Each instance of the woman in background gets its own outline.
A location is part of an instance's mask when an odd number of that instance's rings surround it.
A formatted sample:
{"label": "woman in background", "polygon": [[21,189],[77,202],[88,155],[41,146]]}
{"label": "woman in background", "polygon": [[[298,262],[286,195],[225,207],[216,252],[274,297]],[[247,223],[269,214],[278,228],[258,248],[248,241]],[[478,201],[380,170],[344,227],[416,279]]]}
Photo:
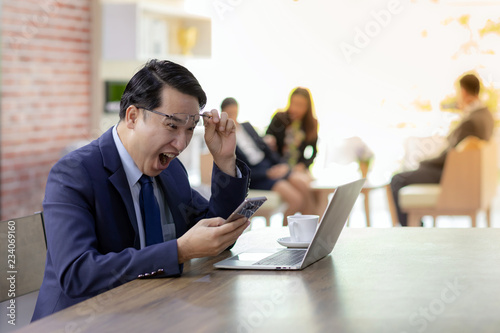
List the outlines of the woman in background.
{"label": "woman in background", "polygon": [[311,195],[308,183],[303,180],[303,176],[299,173],[291,170],[288,164],[281,162],[281,159],[277,152],[271,150],[255,130],[249,122],[241,123],[237,122],[238,112],[238,102],[233,98],[225,98],[221,105],[221,111],[227,112],[229,118],[235,122],[236,126],[236,137],[237,141],[236,152],[236,157],[247,164],[251,171],[250,182],[250,188],[260,190],[271,190],[278,193],[284,202],[286,202],[288,207],[284,214],[283,225],[287,225],[287,221],[286,217],[295,213],[300,212],[304,214],[310,214],[314,213],[314,208],[310,199]]}
{"label": "woman in background", "polygon": [[287,163],[293,170],[302,172],[312,178],[309,172],[309,168],[317,154],[318,126],[318,122],[315,116],[312,97],[308,89],[299,87],[292,91],[286,110],[275,114],[268,128],[264,139],[269,146],[279,153],[283,161]]}

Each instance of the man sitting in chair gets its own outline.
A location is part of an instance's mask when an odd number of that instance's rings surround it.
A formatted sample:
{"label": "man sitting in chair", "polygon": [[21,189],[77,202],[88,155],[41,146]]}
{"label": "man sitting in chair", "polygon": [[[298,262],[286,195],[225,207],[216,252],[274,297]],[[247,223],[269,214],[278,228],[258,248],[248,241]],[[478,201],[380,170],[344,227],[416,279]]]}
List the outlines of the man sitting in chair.
{"label": "man sitting in chair", "polygon": [[479,98],[480,84],[478,79],[475,75],[469,74],[461,78],[460,83],[459,106],[464,113],[464,117],[456,128],[451,133],[447,138],[448,146],[438,157],[421,162],[417,170],[396,174],[391,181],[391,187],[398,215],[399,221],[402,226],[407,226],[407,214],[401,211],[398,202],[398,197],[400,189],[408,185],[414,184],[435,183],[439,183],[442,175],[444,165],[448,152],[459,144],[462,140],[468,136],[474,136],[480,139],[488,141],[492,136],[494,125],[494,121],[490,111],[481,102]]}
{"label": "man sitting in chair", "polygon": [[[48,178],[43,206],[48,250],[44,277],[33,316],[34,321],[137,278],[180,276],[183,271],[183,264],[191,259],[216,255],[233,244],[250,223],[245,217],[230,223],[224,221],[246,196],[249,178],[249,168],[235,157],[236,139],[234,122],[224,113],[219,114],[216,110],[200,113],[206,102],[206,95],[196,78],[184,67],[169,61],[152,59],[135,74],[127,85],[120,102],[120,120],[97,140],[63,157],[52,169]],[[189,144],[197,124],[203,118],[205,142],[213,157],[212,196],[208,201],[191,188],[186,170],[177,157]]]}

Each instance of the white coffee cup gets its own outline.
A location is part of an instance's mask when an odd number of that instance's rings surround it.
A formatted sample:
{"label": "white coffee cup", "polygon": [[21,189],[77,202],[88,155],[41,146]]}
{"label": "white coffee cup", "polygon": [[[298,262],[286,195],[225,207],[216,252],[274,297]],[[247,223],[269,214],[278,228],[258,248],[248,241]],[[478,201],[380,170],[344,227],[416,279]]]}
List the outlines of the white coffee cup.
{"label": "white coffee cup", "polygon": [[318,225],[319,217],[318,215],[293,215],[287,217],[289,230],[292,242],[302,242],[307,243],[312,241]]}

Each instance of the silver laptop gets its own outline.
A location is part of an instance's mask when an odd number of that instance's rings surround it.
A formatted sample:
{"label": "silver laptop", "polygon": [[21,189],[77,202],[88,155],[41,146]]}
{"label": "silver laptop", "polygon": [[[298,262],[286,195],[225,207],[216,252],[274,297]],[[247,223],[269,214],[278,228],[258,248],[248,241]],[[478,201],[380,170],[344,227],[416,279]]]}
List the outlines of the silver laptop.
{"label": "silver laptop", "polygon": [[214,264],[215,268],[234,269],[280,270],[301,270],[326,256],[331,253],[346,222],[360,192],[365,182],[365,179],[361,179],[354,182],[339,186],[336,190],[320,222],[312,241],[307,249],[296,249],[290,248],[279,250],[274,249],[262,250],[255,250],[244,252]]}

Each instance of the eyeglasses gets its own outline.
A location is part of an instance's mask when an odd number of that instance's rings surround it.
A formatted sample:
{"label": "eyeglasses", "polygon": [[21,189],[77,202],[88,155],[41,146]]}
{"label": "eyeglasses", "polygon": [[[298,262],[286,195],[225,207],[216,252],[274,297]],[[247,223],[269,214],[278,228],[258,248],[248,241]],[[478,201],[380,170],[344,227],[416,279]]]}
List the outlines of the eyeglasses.
{"label": "eyeglasses", "polygon": [[180,113],[175,113],[171,115],[165,114],[158,111],[152,110],[142,107],[137,107],[164,117],[165,117],[164,122],[163,122],[165,126],[186,126],[191,118],[193,121],[193,125],[196,126],[199,124],[200,117],[205,118],[211,118],[213,117],[205,114],[198,114],[192,115],[194,114]]}

